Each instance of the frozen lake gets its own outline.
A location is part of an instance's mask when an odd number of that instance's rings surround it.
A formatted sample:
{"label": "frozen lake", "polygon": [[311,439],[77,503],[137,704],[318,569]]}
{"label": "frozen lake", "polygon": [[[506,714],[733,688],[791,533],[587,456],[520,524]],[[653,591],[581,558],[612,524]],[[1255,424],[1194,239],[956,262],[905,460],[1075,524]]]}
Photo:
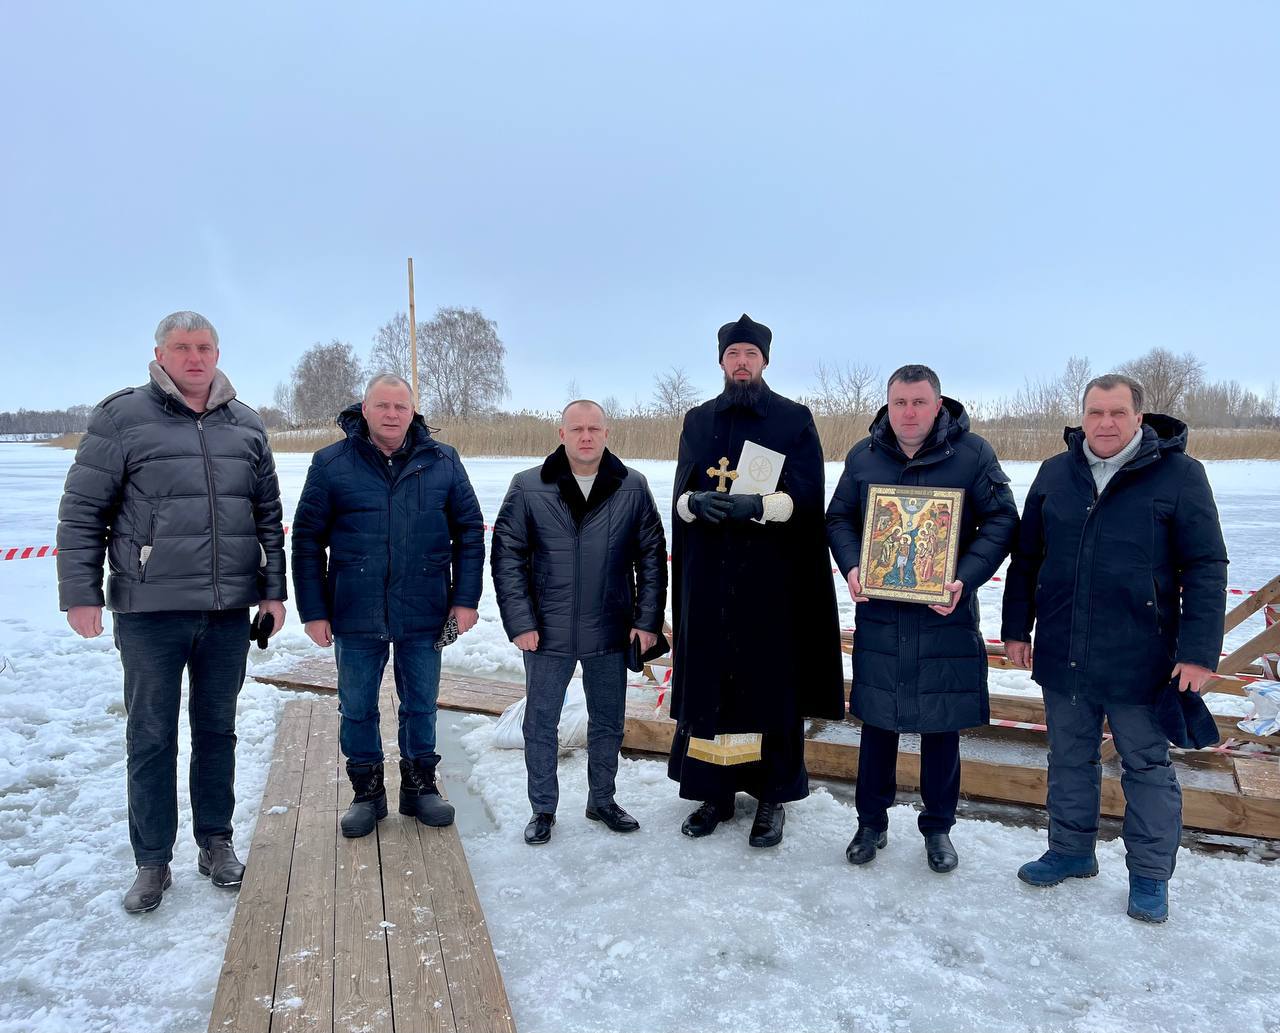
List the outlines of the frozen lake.
{"label": "frozen lake", "polygon": [[[491,720],[453,715],[473,767],[469,783],[494,822],[461,830],[521,1030],[923,1030],[1274,1029],[1272,935],[1259,919],[1280,907],[1280,872],[1254,861],[1181,852],[1169,925],[1154,929],[1125,919],[1123,850],[1117,841],[1100,846],[1101,877],[1037,894],[1013,879],[1017,866],[1044,850],[1042,831],[963,819],[953,833],[962,867],[946,879],[927,871],[909,806],[894,808],[889,850],[866,870],[851,869],[842,853],[855,824],[852,809],[823,790],[788,808],[787,839],[773,852],[746,848],[747,811],[707,841],[687,841],[677,830],[687,810],[658,760],[623,760],[618,797],[644,828],[623,842],[581,817],[586,761],[578,750],[561,758],[562,816],[551,845],[531,852],[519,838],[528,815],[522,753],[493,748]],[[184,776],[178,781],[182,810],[173,889],[153,916],[126,917],[118,901],[132,874],[125,815],[120,667],[108,634],[90,642],[74,638],[58,610],[52,560],[0,561],[0,815],[0,1033],[82,1030],[196,1031],[206,1025],[235,899],[196,876]],[[1256,588],[1280,570],[1280,462],[1208,463],[1231,555],[1231,585]],[[239,705],[236,840],[243,850],[250,840],[284,694],[251,678],[317,652],[292,618],[266,652],[255,650]],[[0,444],[0,548],[53,543],[59,494],[72,453],[28,444]],[[474,672],[519,677],[519,656],[502,633],[488,584],[478,627],[445,655],[447,664]],[[513,473],[537,460],[472,458],[466,464],[490,522]],[[287,521],[302,487],[309,455],[278,456]],[[675,463],[640,462],[666,515]],[[982,589],[985,629],[997,635],[1000,588]],[[1020,503],[1036,464],[1006,464]],[[1023,674],[1005,673],[1000,687],[1034,692]],[[852,620],[846,592],[840,589],[844,624]],[[827,491],[833,490],[840,465],[830,464]],[[1232,641],[1261,627],[1256,617]]]}

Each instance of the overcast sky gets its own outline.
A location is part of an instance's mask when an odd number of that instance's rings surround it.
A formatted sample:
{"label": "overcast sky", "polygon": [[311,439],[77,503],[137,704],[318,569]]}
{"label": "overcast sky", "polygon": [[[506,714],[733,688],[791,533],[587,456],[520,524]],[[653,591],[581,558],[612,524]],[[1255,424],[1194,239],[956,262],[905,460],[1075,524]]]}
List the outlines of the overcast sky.
{"label": "overcast sky", "polygon": [[792,395],[809,389],[819,360],[933,364],[949,394],[968,400],[1013,392],[1027,376],[1055,375],[1072,352],[1089,356],[1098,371],[1155,345],[1200,353],[1213,375],[1262,387],[1280,376],[1280,3],[831,3],[593,3],[431,3],[206,5],[9,3],[0,30],[0,350],[0,409],[65,407],[144,380],[156,321],[175,308],[199,309],[220,329],[223,367],[247,403],[264,404],[307,346],[339,337],[367,356],[375,328],[406,305],[405,257],[414,256],[419,319],[443,305],[476,306],[495,322],[508,349],[509,408],[560,406],[571,378],[587,395],[648,398],[656,371],[682,365],[708,397],[718,389],[715,328],[745,311],[775,330],[770,383]]}

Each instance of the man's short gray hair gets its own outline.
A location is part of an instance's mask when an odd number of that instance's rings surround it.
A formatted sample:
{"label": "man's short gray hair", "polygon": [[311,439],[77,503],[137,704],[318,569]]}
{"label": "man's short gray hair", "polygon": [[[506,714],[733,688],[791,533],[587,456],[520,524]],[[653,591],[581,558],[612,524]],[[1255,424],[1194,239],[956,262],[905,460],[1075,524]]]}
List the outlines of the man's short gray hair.
{"label": "man's short gray hair", "polygon": [[895,382],[910,383],[928,382],[937,397],[941,398],[941,392],[940,381],[937,375],[930,367],[919,364],[907,364],[894,371],[889,378],[886,386],[888,390]]}
{"label": "man's short gray hair", "polygon": [[594,406],[601,414],[604,424],[607,425],[608,417],[603,406],[599,403],[591,399],[582,398],[569,402],[562,411],[561,420],[561,424],[563,427],[569,409],[577,405],[587,405]]}
{"label": "man's short gray hair", "polygon": [[371,377],[366,385],[363,397],[365,402],[374,388],[381,385],[402,386],[408,390],[412,400],[412,387],[405,379],[393,373],[387,372],[380,372]]}
{"label": "man's short gray hair", "polygon": [[1086,385],[1082,395],[1081,408],[1083,413],[1089,391],[1095,388],[1105,391],[1109,391],[1121,386],[1125,386],[1129,388],[1135,413],[1142,413],[1145,397],[1145,390],[1140,381],[1127,375],[1118,373],[1109,373],[1091,379]]}
{"label": "man's short gray hair", "polygon": [[197,312],[187,310],[172,313],[160,321],[155,332],[156,347],[163,347],[169,334],[175,331],[193,331],[208,330],[216,348],[219,340],[217,332],[211,322],[205,317]]}

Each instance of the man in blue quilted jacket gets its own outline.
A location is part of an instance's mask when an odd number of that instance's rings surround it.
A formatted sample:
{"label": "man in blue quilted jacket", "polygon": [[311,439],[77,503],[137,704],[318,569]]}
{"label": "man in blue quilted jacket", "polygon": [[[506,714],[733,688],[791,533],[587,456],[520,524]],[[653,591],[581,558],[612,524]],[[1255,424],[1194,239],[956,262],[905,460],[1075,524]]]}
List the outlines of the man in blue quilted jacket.
{"label": "man in blue quilted jacket", "polygon": [[399,703],[400,811],[434,827],[451,825],[455,813],[436,787],[436,717],[442,638],[447,624],[466,634],[477,622],[484,558],[483,517],[457,450],[433,439],[421,415],[415,413],[409,384],[391,373],[371,378],[362,403],[350,405],[337,419],[347,438],[315,453],[293,522],[293,574],[300,616],[311,639],[322,647],[335,646],[341,718],[339,739],[355,798],[340,822],[344,837],[367,836],[387,811],[378,703],[383,672],[391,653]]}

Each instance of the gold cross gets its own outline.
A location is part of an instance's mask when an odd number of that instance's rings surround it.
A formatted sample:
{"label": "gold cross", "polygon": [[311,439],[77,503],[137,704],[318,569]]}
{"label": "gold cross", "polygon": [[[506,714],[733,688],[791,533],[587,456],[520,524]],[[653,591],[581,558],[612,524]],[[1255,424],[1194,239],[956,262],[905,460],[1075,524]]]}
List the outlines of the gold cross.
{"label": "gold cross", "polygon": [[727,469],[729,461],[726,457],[722,457],[717,467],[707,467],[707,476],[718,480],[716,492],[727,493],[730,489],[724,484],[726,480],[736,480],[739,475],[737,470],[731,471]]}

